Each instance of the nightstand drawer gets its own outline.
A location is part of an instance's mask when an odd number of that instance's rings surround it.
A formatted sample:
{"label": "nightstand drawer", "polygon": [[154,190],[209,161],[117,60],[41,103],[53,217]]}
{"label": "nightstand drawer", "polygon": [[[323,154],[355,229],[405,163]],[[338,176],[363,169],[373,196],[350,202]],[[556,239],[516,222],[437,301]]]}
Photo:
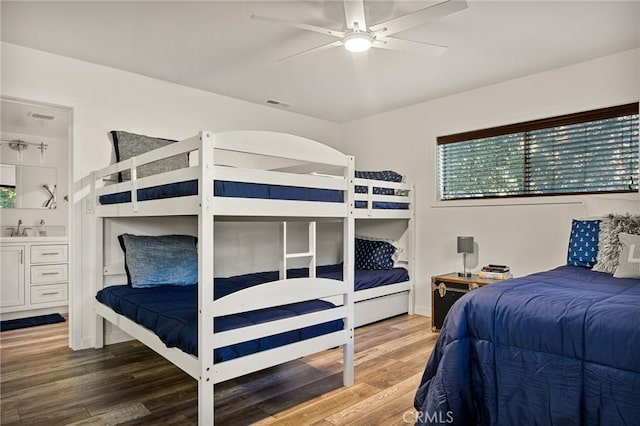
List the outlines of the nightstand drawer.
{"label": "nightstand drawer", "polygon": [[68,280],[68,268],[67,264],[59,264],[57,265],[41,265],[31,266],[31,284],[37,284],[59,282]]}
{"label": "nightstand drawer", "polygon": [[68,258],[68,245],[56,244],[58,245],[31,245],[31,264],[44,263],[67,262]]}
{"label": "nightstand drawer", "polygon": [[58,284],[41,285],[35,286],[31,286],[31,304],[54,302],[61,301],[66,301],[68,298],[68,283],[60,283]]}

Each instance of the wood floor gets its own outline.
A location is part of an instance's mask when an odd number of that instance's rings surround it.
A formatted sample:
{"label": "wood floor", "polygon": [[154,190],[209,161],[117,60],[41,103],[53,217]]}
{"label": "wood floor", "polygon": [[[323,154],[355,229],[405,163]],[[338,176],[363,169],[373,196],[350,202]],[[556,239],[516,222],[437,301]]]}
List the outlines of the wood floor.
{"label": "wood floor", "polygon": [[[167,361],[136,341],[107,346],[99,350],[92,349],[74,352],[67,347],[67,323],[63,323],[0,333],[0,405],[2,425],[190,425],[197,424],[197,382]],[[405,315],[356,329],[356,384],[348,388],[342,387],[342,352],[338,349],[326,351],[217,385],[215,395],[215,420],[218,425],[270,424],[365,425],[394,425],[410,424],[413,414],[412,401],[426,362],[437,337],[426,317]]]}

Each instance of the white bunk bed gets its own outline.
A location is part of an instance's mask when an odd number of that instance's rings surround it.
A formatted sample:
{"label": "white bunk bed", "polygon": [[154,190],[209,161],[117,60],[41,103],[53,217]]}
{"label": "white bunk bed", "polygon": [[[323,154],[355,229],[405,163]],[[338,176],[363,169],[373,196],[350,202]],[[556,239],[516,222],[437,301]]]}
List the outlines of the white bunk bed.
{"label": "white bunk bed", "polygon": [[357,327],[406,313],[414,314],[414,304],[415,256],[414,197],[414,184],[405,182],[392,182],[375,179],[354,178],[354,183],[357,187],[366,188],[365,192],[354,193],[354,202],[359,208],[354,209],[356,221],[356,234],[359,224],[379,220],[386,222],[390,220],[401,222],[406,226],[402,240],[403,261],[401,266],[407,269],[409,277],[407,281],[354,291],[355,313],[355,326]]}
{"label": "white bunk bed", "polygon": [[[214,384],[307,355],[339,346],[343,348],[344,367],[343,382],[346,387],[354,382],[353,357],[354,301],[353,282],[354,236],[353,189],[354,159],[320,143],[292,135],[269,132],[245,131],[221,133],[200,132],[197,136],[156,149],[93,172],[91,192],[95,203],[97,254],[96,293],[104,287],[106,276],[114,273],[112,265],[104,265],[104,219],[184,215],[197,216],[198,224],[198,357],[176,348],[168,348],[154,333],[99,302],[95,302],[96,324],[96,347],[102,347],[104,335],[102,318],[107,320],[160,354],[198,381],[198,424],[212,424],[214,417]],[[214,300],[214,220],[283,220],[309,220],[309,251],[302,253],[287,253],[284,245],[279,280],[247,288]],[[342,202],[334,202],[214,196],[214,180],[283,186],[294,184],[299,187],[342,192]],[[225,346],[339,319],[345,323],[343,329],[337,331],[223,362],[214,363],[214,349]],[[334,308],[221,332],[214,332],[214,318],[287,304],[336,297],[342,301]],[[315,220],[340,220],[343,225],[343,281],[317,278],[315,274]],[[197,194],[175,198],[138,200],[138,189],[197,179]],[[144,164],[192,152],[198,152],[198,165],[139,178],[136,170]],[[303,164],[343,170],[341,177],[290,173],[282,171]],[[287,278],[286,265],[289,258],[309,258],[309,273],[308,278]],[[103,180],[114,174],[130,170],[131,180],[102,187]],[[102,205],[98,197],[128,193],[129,201]],[[264,170],[244,166],[259,157],[278,165]],[[240,157],[251,161],[236,161]]]}

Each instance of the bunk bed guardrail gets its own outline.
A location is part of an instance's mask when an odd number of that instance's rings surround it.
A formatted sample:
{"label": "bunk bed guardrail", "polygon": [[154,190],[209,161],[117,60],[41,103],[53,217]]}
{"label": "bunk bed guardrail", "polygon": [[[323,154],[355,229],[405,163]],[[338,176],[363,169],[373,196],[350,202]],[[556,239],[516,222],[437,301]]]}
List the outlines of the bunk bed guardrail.
{"label": "bunk bed guardrail", "polygon": [[[207,175],[216,180],[254,184],[287,186],[347,192],[352,181],[348,175],[339,176],[281,171],[288,168],[261,169],[247,166],[241,162],[235,163],[226,154],[219,163],[217,154],[222,152],[285,160],[292,164],[305,164],[307,169],[311,167],[321,170],[330,167],[346,170],[349,162],[349,157],[330,147],[308,139],[274,132],[248,131],[219,133],[201,132],[212,140],[213,149],[203,153],[201,137],[197,136],[162,147],[111,165],[93,172],[90,187],[96,213],[100,216],[140,216],[153,215],[162,204],[159,200],[138,201],[138,190],[146,188],[200,179],[201,172],[199,167],[187,167],[138,178],[137,169],[141,166],[178,155],[198,152],[199,159],[209,156]],[[220,201],[213,205],[215,215],[237,215],[239,210],[251,211],[250,216],[279,216],[288,217],[292,214],[301,217],[346,217],[346,202],[335,202],[229,197],[216,197]],[[196,195],[180,197],[182,201],[161,213],[170,215],[191,214],[200,208]],[[99,197],[123,192],[130,193],[130,201],[116,204],[101,205]],[[104,186],[104,181],[117,174],[127,170],[131,171],[131,180]],[[289,202],[296,202],[296,209],[286,208]],[[250,207],[251,203],[261,203],[261,208]]]}
{"label": "bunk bed guardrail", "polygon": [[[360,178],[353,178],[355,187],[364,187],[367,191],[362,193],[354,192],[354,201],[359,208],[361,203],[364,203],[364,207],[356,209],[355,213],[357,218],[410,218],[412,214],[414,199],[414,185],[402,182],[392,182]],[[375,189],[379,189],[381,193],[376,193]],[[384,208],[385,205],[390,207]]]}

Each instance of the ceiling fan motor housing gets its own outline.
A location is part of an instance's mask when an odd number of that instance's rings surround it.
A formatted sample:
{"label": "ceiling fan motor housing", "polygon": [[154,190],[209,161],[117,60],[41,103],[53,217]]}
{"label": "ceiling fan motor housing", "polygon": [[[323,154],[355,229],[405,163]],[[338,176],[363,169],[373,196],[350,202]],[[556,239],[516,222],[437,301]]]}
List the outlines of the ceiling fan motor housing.
{"label": "ceiling fan motor housing", "polygon": [[354,31],[345,35],[342,41],[345,47],[348,51],[356,53],[359,52],[363,52],[369,49],[372,45],[375,38],[373,34],[367,32],[361,31]]}

